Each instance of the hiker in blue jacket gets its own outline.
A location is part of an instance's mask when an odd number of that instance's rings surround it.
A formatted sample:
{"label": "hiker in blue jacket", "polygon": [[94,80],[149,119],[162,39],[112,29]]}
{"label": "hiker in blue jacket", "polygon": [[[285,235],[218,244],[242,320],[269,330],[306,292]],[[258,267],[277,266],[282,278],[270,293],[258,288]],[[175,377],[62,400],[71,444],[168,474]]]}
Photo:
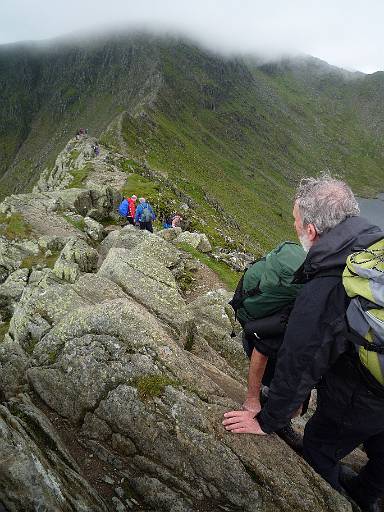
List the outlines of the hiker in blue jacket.
{"label": "hiker in blue jacket", "polygon": [[157,218],[150,204],[143,197],[139,199],[139,205],[136,210],[135,215],[135,224],[139,224],[141,230],[147,230],[153,233],[153,229],[152,222]]}

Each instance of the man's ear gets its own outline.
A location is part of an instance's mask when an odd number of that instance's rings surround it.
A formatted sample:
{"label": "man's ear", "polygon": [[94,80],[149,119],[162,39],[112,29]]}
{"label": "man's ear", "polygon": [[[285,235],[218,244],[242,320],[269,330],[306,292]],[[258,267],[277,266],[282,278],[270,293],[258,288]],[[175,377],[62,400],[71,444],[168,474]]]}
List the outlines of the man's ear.
{"label": "man's ear", "polygon": [[310,223],[306,227],[307,234],[309,239],[311,242],[316,240],[318,238],[318,234],[315,225]]}

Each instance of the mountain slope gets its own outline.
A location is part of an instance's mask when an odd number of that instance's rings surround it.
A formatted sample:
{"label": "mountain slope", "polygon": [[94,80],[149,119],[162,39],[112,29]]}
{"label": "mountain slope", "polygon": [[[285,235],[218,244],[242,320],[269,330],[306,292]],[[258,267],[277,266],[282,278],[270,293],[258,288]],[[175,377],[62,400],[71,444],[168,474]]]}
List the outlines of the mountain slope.
{"label": "mountain slope", "polygon": [[1,116],[0,127],[0,162],[1,188],[4,195],[12,191],[25,191],[35,183],[45,165],[53,163],[58,153],[79,127],[86,126],[96,135],[100,134],[117,113],[125,110],[132,112],[155,95],[158,87],[157,62],[154,46],[139,38],[132,41],[121,42],[119,38],[107,43],[80,43],[71,45],[56,43],[51,45],[7,46],[0,50],[0,86],[3,92],[0,107]]}
{"label": "mountain slope", "polygon": [[255,252],[258,242],[264,249],[293,234],[291,227],[291,198],[293,186],[301,176],[331,170],[347,178],[358,193],[371,196],[378,190],[384,174],[382,137],[384,118],[381,100],[384,80],[382,72],[369,76],[345,72],[316,59],[304,58],[263,65],[250,59],[225,59],[186,42],[142,36],[120,36],[90,44],[76,43],[26,49],[20,47],[3,49],[0,58],[5,101],[0,106],[3,117],[0,133],[2,149],[0,186],[4,194],[29,189],[37,180],[45,165],[53,163],[53,159],[78,127],[85,126],[113,150],[123,154],[139,173],[148,168],[194,201],[203,227],[212,237],[224,229],[225,235]]}

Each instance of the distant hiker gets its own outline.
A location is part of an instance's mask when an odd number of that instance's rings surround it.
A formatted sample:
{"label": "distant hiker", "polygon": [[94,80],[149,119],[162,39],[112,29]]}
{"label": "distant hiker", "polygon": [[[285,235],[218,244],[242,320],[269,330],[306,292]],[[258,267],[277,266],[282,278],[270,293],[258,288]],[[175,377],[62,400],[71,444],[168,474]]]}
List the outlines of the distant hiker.
{"label": "distant hiker", "polygon": [[[256,415],[261,409],[268,397],[269,387],[274,375],[278,352],[282,343],[291,310],[297,294],[303,286],[292,284],[294,274],[305,260],[305,253],[301,246],[292,242],[284,242],[264,257],[252,264],[243,275],[237,287],[233,299],[229,302],[235,311],[236,316],[243,328],[243,347],[250,360],[247,396],[242,408]],[[301,437],[294,430],[289,419],[285,426],[276,433],[298,452],[302,446]]]}
{"label": "distant hiker", "polygon": [[134,225],[135,221],[133,220],[135,219],[136,205],[137,196],[136,195],[132,195],[132,196],[127,198],[129,209],[128,207],[128,212],[127,219],[129,223],[129,224]]}
{"label": "distant hiker", "polygon": [[168,229],[176,227],[180,227],[181,221],[182,221],[182,217],[180,215],[176,213],[172,213],[172,214],[164,218],[163,227],[164,229]]}
{"label": "distant hiker", "polygon": [[183,219],[180,215],[176,213],[173,217],[171,224],[172,228],[179,227],[180,227]]}
{"label": "distant hiker", "polygon": [[[348,184],[328,176],[303,179],[298,187],[293,213],[297,235],[308,255],[295,280],[304,284],[292,310],[266,405],[256,416],[248,411],[234,411],[225,414],[224,427],[234,433],[252,433],[260,435],[274,432],[284,426],[313,386],[317,384],[318,396],[316,411],[306,425],[304,435],[304,457],[313,468],[337,490],[346,492],[365,512],[380,511],[379,499],[384,495],[384,281],[384,232],[359,216],[359,206]],[[362,443],[369,461],[358,474],[339,462]]]}
{"label": "distant hiker", "polygon": [[99,156],[100,152],[100,149],[98,144],[96,143],[93,147],[94,153],[96,157]]}
{"label": "distant hiker", "polygon": [[123,199],[119,205],[118,210],[118,212],[121,218],[120,220],[122,225],[124,225],[128,222],[127,221],[130,209],[129,208],[129,203],[127,198],[123,198]]}
{"label": "distant hiker", "polygon": [[153,232],[152,222],[156,217],[150,204],[143,197],[139,199],[139,204],[136,210],[135,215],[135,224],[139,224],[141,230],[147,230]]}
{"label": "distant hiker", "polygon": [[119,206],[118,211],[119,214],[122,219],[121,220],[123,225],[127,223],[134,225],[134,221],[136,206],[137,195],[133,195],[127,198],[123,198]]}

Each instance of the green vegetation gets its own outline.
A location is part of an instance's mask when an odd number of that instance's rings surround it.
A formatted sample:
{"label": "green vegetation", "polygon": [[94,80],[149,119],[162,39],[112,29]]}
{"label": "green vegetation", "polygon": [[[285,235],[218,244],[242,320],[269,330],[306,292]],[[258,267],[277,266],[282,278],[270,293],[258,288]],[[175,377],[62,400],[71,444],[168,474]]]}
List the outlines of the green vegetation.
{"label": "green vegetation", "polygon": [[4,340],[5,336],[8,331],[10,322],[9,321],[5,321],[0,323],[0,342],[1,344]]}
{"label": "green vegetation", "polygon": [[70,152],[70,155],[69,156],[71,161],[73,161],[77,159],[80,153],[78,150],[74,149]]}
{"label": "green vegetation", "polygon": [[164,375],[146,375],[135,380],[134,384],[137,388],[141,400],[153,398],[159,396],[163,393],[166,386],[177,386],[180,384],[176,381]]}
{"label": "green vegetation", "polygon": [[50,363],[50,364],[54,364],[57,360],[58,355],[56,351],[53,350],[48,352],[48,359]]}
{"label": "green vegetation", "polygon": [[84,183],[88,176],[92,171],[93,167],[91,163],[87,163],[83,168],[76,170],[71,171],[70,173],[73,177],[73,179],[70,183],[68,187],[69,188],[82,188],[84,187]]}
{"label": "green vegetation", "polygon": [[85,226],[85,222],[83,216],[81,219],[77,220],[68,215],[63,215],[63,218],[72,225],[76,228],[80,230],[80,231],[84,231]]}
{"label": "green vegetation", "polygon": [[0,236],[4,236],[10,240],[21,239],[29,239],[32,233],[32,227],[28,224],[20,213],[14,213],[9,216],[5,214],[0,214]]}
{"label": "green vegetation", "polygon": [[191,289],[195,279],[192,271],[186,271],[182,273],[182,274],[177,280],[179,286],[182,291],[185,292],[190,289]]}
{"label": "green vegetation", "polygon": [[216,273],[224,284],[226,285],[227,289],[231,291],[235,289],[240,278],[240,274],[231,268],[223,262],[214,260],[209,256],[199,251],[188,244],[184,243],[177,244],[178,248],[192,255],[192,256],[200,261]]}
{"label": "green vegetation", "polygon": [[151,181],[139,175],[135,174],[130,174],[121,192],[124,197],[127,197],[135,194],[139,197],[143,197],[147,198],[150,202],[155,202],[160,192],[158,185]]}
{"label": "green vegetation", "polygon": [[101,135],[99,139],[99,143],[103,145],[108,148],[108,149],[113,151],[117,148],[118,144],[113,132],[111,131],[106,131]]}
{"label": "green vegetation", "polygon": [[25,352],[30,355],[33,353],[34,349],[38,342],[38,340],[34,338],[30,338],[32,339],[29,339],[25,346]]}
{"label": "green vegetation", "polygon": [[193,346],[194,342],[194,332],[189,332],[187,336],[187,337],[186,341],[184,345],[184,349],[188,351],[192,351]]}
{"label": "green vegetation", "polygon": [[24,258],[21,264],[21,268],[31,268],[37,265],[44,267],[53,268],[56,261],[60,253],[59,251],[52,251],[51,255],[47,256],[46,257],[44,253],[40,253],[36,255],[30,255]]}

